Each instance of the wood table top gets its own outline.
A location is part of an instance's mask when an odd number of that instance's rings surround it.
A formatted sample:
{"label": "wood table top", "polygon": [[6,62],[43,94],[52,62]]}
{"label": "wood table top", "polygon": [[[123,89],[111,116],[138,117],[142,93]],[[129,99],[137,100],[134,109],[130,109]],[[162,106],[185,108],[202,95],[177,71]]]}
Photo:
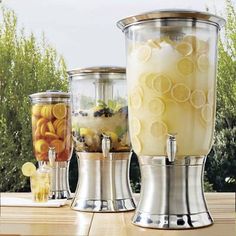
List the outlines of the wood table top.
{"label": "wood table top", "polygon": [[[58,208],[44,208],[22,207],[0,207],[0,235],[9,235],[13,236],[24,235],[38,235],[42,236],[46,235],[69,236],[79,235],[106,236],[161,236],[236,236],[235,193],[205,193],[209,209],[214,219],[214,224],[213,226],[192,230],[164,230],[148,229],[135,226],[131,223],[131,219],[134,213],[134,211],[123,213],[87,213],[74,211],[70,209],[70,200],[65,206]],[[30,193],[1,193],[1,196],[12,197],[30,198]],[[140,196],[135,195],[135,199]]]}

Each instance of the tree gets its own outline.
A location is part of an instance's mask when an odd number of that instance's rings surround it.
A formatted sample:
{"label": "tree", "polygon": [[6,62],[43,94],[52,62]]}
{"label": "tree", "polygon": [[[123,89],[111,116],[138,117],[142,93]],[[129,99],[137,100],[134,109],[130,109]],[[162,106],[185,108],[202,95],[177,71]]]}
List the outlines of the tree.
{"label": "tree", "polygon": [[14,12],[6,9],[2,9],[3,21],[0,25],[0,177],[0,191],[24,191],[29,189],[28,179],[21,174],[21,167],[24,162],[29,161],[36,162],[32,149],[30,103],[28,95],[37,92],[45,91],[49,89],[67,90],[67,80],[65,64],[63,58],[58,56],[56,50],[46,44],[44,39],[41,43],[37,43],[33,34],[26,36],[23,29],[17,29],[17,19]]}
{"label": "tree", "polygon": [[226,0],[227,12],[227,23],[225,27],[225,37],[220,41],[219,48],[219,53],[217,91],[217,108],[216,123],[215,142],[206,163],[206,171],[208,180],[213,184],[213,188],[217,191],[236,191],[236,118],[236,26],[236,14],[235,9],[231,0]]}

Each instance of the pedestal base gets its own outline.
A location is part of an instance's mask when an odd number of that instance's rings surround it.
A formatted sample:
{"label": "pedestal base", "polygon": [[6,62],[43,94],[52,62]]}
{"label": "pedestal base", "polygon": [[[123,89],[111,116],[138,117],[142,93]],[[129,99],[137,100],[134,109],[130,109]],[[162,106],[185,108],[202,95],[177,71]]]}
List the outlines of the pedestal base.
{"label": "pedestal base", "polygon": [[163,229],[182,229],[204,227],[212,224],[213,221],[208,211],[205,200],[203,190],[203,178],[205,158],[203,157],[188,157],[178,158],[173,162],[169,162],[167,158],[163,157],[156,157],[147,156],[143,157],[139,157],[139,164],[140,162],[142,181],[140,199],[137,209],[132,221],[136,225],[144,227]]}
{"label": "pedestal base", "polygon": [[131,194],[128,175],[129,171],[129,159],[130,153],[110,153],[108,157],[104,158],[102,153],[77,153],[78,157],[79,173],[79,179],[77,188],[75,196],[72,202],[71,209],[80,211],[97,212],[117,212],[135,210],[135,204]]}

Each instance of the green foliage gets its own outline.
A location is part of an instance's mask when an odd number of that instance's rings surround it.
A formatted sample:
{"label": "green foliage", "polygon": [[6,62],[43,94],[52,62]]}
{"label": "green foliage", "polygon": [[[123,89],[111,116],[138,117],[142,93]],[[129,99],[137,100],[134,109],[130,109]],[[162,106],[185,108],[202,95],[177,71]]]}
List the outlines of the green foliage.
{"label": "green foliage", "polygon": [[235,183],[236,179],[236,145],[235,141],[236,135],[236,26],[236,13],[233,5],[231,1],[227,0],[227,23],[225,29],[225,38],[224,42],[220,41],[219,49],[219,53],[217,94],[217,116],[216,123],[215,142],[207,160],[206,166],[207,176],[208,180],[213,184],[213,188],[217,191],[235,191],[236,187]]}
{"label": "green foliage", "polygon": [[30,107],[30,103],[28,95],[36,92],[45,91],[49,89],[67,90],[66,69],[65,64],[62,58],[58,56],[55,50],[44,42],[38,43],[33,34],[26,36],[23,29],[17,29],[17,19],[13,11],[2,9],[3,20],[0,24],[0,135],[0,191],[27,191],[29,187],[27,178],[22,176],[20,168],[25,161],[35,161],[32,150],[31,126]]}

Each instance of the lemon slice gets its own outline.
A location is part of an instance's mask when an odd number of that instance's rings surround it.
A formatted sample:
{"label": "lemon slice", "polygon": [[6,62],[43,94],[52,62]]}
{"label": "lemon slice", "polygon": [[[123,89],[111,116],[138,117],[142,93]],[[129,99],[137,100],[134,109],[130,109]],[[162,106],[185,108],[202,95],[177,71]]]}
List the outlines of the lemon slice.
{"label": "lemon slice", "polygon": [[151,56],[152,50],[150,46],[145,45],[140,47],[136,50],[136,56],[139,61],[144,63],[144,62],[148,61]]}
{"label": "lemon slice", "polygon": [[152,85],[156,92],[158,92],[160,94],[166,94],[171,88],[172,84],[170,79],[166,76],[162,74],[158,76],[152,81],[153,84]]}
{"label": "lemon slice", "polygon": [[150,129],[150,133],[151,131],[152,136],[159,139],[163,137],[167,134],[167,126],[164,122],[160,121],[156,121],[152,123]]}
{"label": "lemon slice", "polygon": [[207,53],[209,50],[209,43],[206,41],[202,40],[198,40],[196,45],[196,49],[197,53]]}
{"label": "lemon slice", "polygon": [[185,56],[189,56],[193,51],[192,45],[190,43],[186,42],[181,42],[177,44],[175,48],[181,55]]}
{"label": "lemon slice", "polygon": [[161,48],[160,43],[159,44],[158,40],[149,39],[147,42],[148,45],[153,48]]}
{"label": "lemon slice", "polygon": [[25,162],[27,163],[24,163],[21,169],[24,176],[30,177],[30,176],[34,175],[35,171],[36,173],[36,168],[34,164],[30,162]]}
{"label": "lemon slice", "polygon": [[205,94],[203,90],[194,90],[191,95],[190,98],[190,102],[194,108],[198,109],[204,106],[206,102],[206,98]]}
{"label": "lemon slice", "polygon": [[198,69],[202,72],[204,72],[208,70],[209,66],[209,59],[207,55],[206,54],[202,54],[198,57],[197,62]]}
{"label": "lemon slice", "polygon": [[164,42],[174,47],[176,43],[172,40],[171,40],[169,36],[165,36],[161,38],[161,42]]}
{"label": "lemon slice", "polygon": [[187,35],[183,37],[183,41],[187,42],[191,44],[194,51],[196,49],[197,39],[197,37],[193,35]]}
{"label": "lemon slice", "polygon": [[138,137],[137,136],[133,136],[132,139],[131,144],[132,142],[132,147],[136,154],[139,154],[142,150],[142,146],[140,141]]}
{"label": "lemon slice", "polygon": [[189,87],[182,83],[178,83],[173,86],[171,91],[171,95],[175,101],[180,102],[185,102],[189,99],[191,91],[190,93],[190,91]]}
{"label": "lemon slice", "polygon": [[141,131],[141,124],[140,120],[134,117],[131,121],[131,130],[134,135],[138,135]]}
{"label": "lemon slice", "polygon": [[135,109],[139,109],[141,106],[143,101],[142,97],[143,98],[142,94],[141,94],[140,90],[137,90],[137,89],[131,93],[130,98],[130,107]]}
{"label": "lemon slice", "polygon": [[148,105],[150,112],[151,112],[156,115],[158,116],[162,114],[164,112],[165,108],[165,106],[161,99],[157,98],[156,98],[152,100],[151,100]]}
{"label": "lemon slice", "polygon": [[179,72],[183,75],[187,76],[193,73],[195,68],[195,66],[193,60],[187,57],[185,57],[181,59],[177,62],[177,68]]}
{"label": "lemon slice", "polygon": [[212,89],[210,89],[207,94],[207,102],[211,105],[215,104],[214,103],[214,93]]}
{"label": "lemon slice", "polygon": [[151,89],[152,89],[153,84],[153,80],[158,76],[158,74],[154,72],[149,72],[151,73],[146,73],[142,74],[139,80],[141,84]]}
{"label": "lemon slice", "polygon": [[206,104],[202,107],[201,111],[201,115],[203,120],[207,123],[211,122],[213,117],[213,110],[211,105],[207,104]]}

